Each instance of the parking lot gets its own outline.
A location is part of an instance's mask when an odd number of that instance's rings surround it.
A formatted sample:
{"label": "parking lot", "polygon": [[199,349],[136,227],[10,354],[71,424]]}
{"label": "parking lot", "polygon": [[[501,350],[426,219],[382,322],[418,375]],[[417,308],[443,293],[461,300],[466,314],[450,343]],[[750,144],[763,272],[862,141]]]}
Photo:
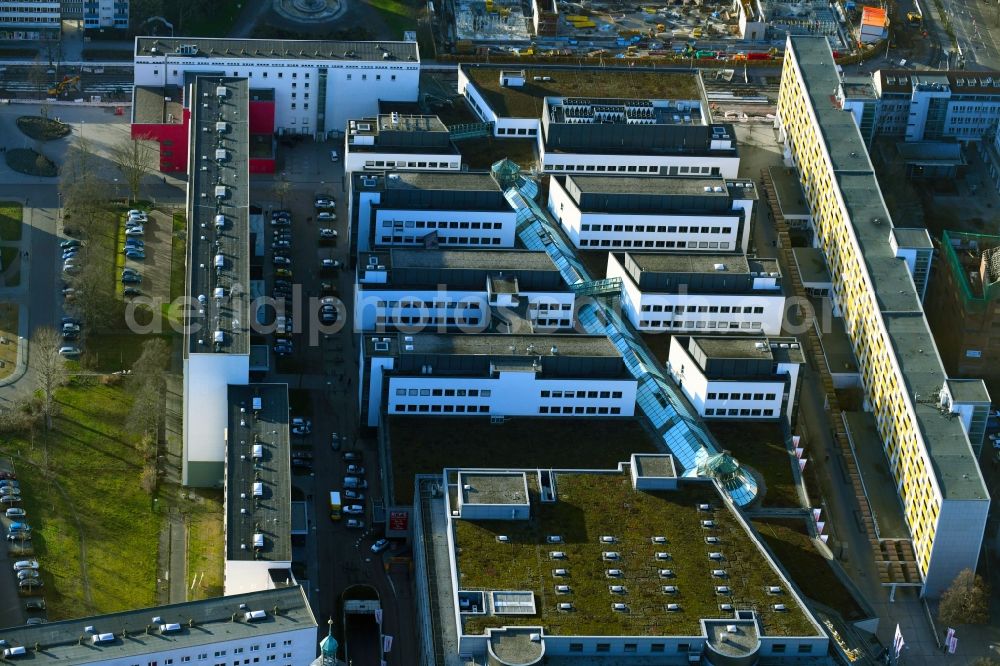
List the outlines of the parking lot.
{"label": "parking lot", "polygon": [[[44,599],[41,581],[38,577],[38,563],[34,557],[29,518],[21,507],[21,493],[13,462],[7,459],[0,459],[0,506],[3,510],[2,520],[6,546],[0,559],[0,619],[4,626],[15,626],[20,624],[44,621]],[[41,608],[29,612],[26,605]]]}

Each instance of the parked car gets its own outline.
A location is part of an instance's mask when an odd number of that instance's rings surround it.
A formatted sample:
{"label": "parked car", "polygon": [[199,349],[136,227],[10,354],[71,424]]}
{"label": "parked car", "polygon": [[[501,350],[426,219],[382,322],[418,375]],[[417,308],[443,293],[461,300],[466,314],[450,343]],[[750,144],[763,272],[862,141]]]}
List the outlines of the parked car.
{"label": "parked car", "polygon": [[290,454],[292,458],[296,458],[309,460],[313,459],[313,453],[306,451],[294,451]]}
{"label": "parked car", "polygon": [[37,560],[21,560],[14,563],[13,567],[14,571],[18,571],[28,569],[39,569],[39,564]]}
{"label": "parked car", "polygon": [[272,226],[279,227],[285,227],[290,226],[291,222],[290,218],[284,217],[273,217],[271,221]]}
{"label": "parked car", "polygon": [[337,219],[336,214],[328,211],[324,211],[317,214],[317,220],[322,221],[332,221]]}
{"label": "parked car", "polygon": [[5,511],[5,516],[12,519],[23,518],[26,516],[25,510],[21,508],[10,508]]}
{"label": "parked car", "polygon": [[[335,229],[329,228],[321,228],[319,231],[319,236],[321,240],[334,240],[338,237],[338,233]],[[325,214],[324,212],[319,215]]]}
{"label": "parked car", "polygon": [[31,579],[23,580],[19,581],[18,585],[21,590],[29,590],[32,588],[38,588],[43,587],[43,581],[39,578],[33,578]]}
{"label": "parked car", "polygon": [[387,538],[382,538],[377,541],[371,546],[371,551],[374,553],[380,553],[388,548],[389,542]]}
{"label": "parked car", "polygon": [[315,199],[315,207],[318,209],[331,208],[335,207],[335,201],[332,197],[320,196]]}
{"label": "parked car", "polygon": [[347,451],[342,454],[343,461],[348,462],[359,462],[363,460],[363,453],[359,451]]}
{"label": "parked car", "polygon": [[7,495],[9,496],[0,496],[0,504],[6,504],[8,505],[13,504],[17,504],[21,502],[21,496]]}
{"label": "parked car", "polygon": [[343,485],[345,488],[360,489],[368,489],[368,482],[362,478],[354,476],[345,476],[343,480]]}
{"label": "parked car", "polygon": [[272,250],[284,249],[288,249],[292,246],[290,240],[275,240],[272,244]]}
{"label": "parked car", "polygon": [[365,525],[365,521],[356,519],[348,519],[344,525],[349,529],[364,529]]}
{"label": "parked car", "polygon": [[67,341],[73,341],[78,340],[80,336],[79,332],[75,331],[64,331],[61,335],[62,340]]}
{"label": "parked car", "polygon": [[126,258],[137,260],[141,260],[145,259],[145,253],[143,249],[127,249],[125,253]]}
{"label": "parked car", "polygon": [[60,246],[62,249],[78,247],[82,247],[82,241],[75,239],[68,239],[60,242]]}
{"label": "parked car", "polygon": [[38,625],[47,623],[46,619],[39,617],[31,617],[26,620],[25,625]]}
{"label": "parked car", "polygon": [[364,506],[357,504],[353,505],[348,505],[343,508],[344,513],[352,515],[364,514]]}
{"label": "parked car", "polygon": [[[30,532],[31,528],[29,524],[25,522],[14,521],[8,526],[8,531],[12,533],[21,532]],[[15,494],[19,494],[19,492]]]}
{"label": "parked car", "polygon": [[71,323],[67,322],[62,325],[62,332],[79,332],[81,329],[80,325],[75,323]]}
{"label": "parked car", "polygon": [[126,236],[140,236],[144,234],[144,227],[140,226],[136,226],[130,228],[125,231]]}
{"label": "parked car", "polygon": [[330,151],[330,160],[333,162],[337,162],[339,158],[338,151],[335,149]]}
{"label": "parked car", "polygon": [[272,257],[272,263],[276,266],[290,266],[292,262],[290,258],[284,256],[276,255]]}
{"label": "parked car", "polygon": [[320,265],[321,269],[328,270],[333,270],[341,268],[342,264],[339,260],[329,258],[325,258],[321,260]]}
{"label": "parked car", "polygon": [[356,490],[350,489],[345,489],[343,492],[345,499],[356,501],[363,502],[365,498],[365,493]]}
{"label": "parked car", "polygon": [[40,578],[40,574],[37,570],[31,569],[24,569],[17,572],[17,576],[18,580],[35,579]]}
{"label": "parked car", "polygon": [[[21,491],[19,487],[15,486],[2,486],[0,489],[0,496],[13,495],[20,495]],[[13,524],[18,524],[17,522]]]}
{"label": "parked car", "polygon": [[25,610],[31,612],[37,612],[46,610],[45,600],[39,599],[35,599],[33,600],[29,600],[25,605]]}
{"label": "parked car", "polygon": [[275,276],[287,278],[293,278],[293,273],[290,268],[279,267],[274,270]]}
{"label": "parked car", "polygon": [[63,325],[70,324],[81,325],[82,321],[78,318],[70,316],[65,316],[61,318],[61,324]]}
{"label": "parked car", "polygon": [[355,464],[348,464],[346,470],[347,474],[351,475],[360,476],[364,475],[366,470],[363,466]]}
{"label": "parked car", "polygon": [[141,283],[142,279],[140,275],[132,273],[133,274],[124,274],[121,279],[122,284],[137,284]]}
{"label": "parked car", "polygon": [[336,451],[340,450],[341,444],[341,439],[339,434],[335,432],[331,434],[331,446],[332,450]]}
{"label": "parked car", "polygon": [[18,533],[8,533],[6,536],[7,540],[13,542],[17,541],[24,542],[30,541],[30,533],[24,532]]}
{"label": "parked car", "polygon": [[131,297],[140,296],[142,292],[139,288],[132,286],[126,286],[123,290],[123,294],[127,297]]}
{"label": "parked car", "polygon": [[72,346],[63,346],[59,348],[58,352],[61,356],[68,357],[77,357],[81,355],[81,351],[78,347]]}

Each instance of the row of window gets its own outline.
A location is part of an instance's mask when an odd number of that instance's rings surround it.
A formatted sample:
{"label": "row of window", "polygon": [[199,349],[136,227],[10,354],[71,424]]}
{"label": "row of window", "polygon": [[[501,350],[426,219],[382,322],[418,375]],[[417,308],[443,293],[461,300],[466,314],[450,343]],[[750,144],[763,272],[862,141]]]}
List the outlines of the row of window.
{"label": "row of window", "polygon": [[381,227],[395,227],[409,229],[470,229],[499,229],[503,228],[503,223],[499,222],[480,222],[458,221],[416,221],[410,220],[406,221],[382,220]]}
{"label": "row of window", "polygon": [[641,320],[639,323],[640,328],[672,328],[677,329],[681,328],[722,329],[737,330],[735,329],[758,330],[762,329],[762,322],[728,322],[706,321],[702,320],[696,321],[682,321],[678,320],[674,321],[660,320]]}
{"label": "row of window", "polygon": [[[666,650],[666,644],[662,643],[651,643],[649,646],[649,653],[664,653]],[[600,653],[607,653],[611,651],[611,643],[596,643],[594,651]],[[569,652],[574,653],[580,653],[584,652],[584,643],[569,643]],[[780,643],[776,643],[771,646],[771,653],[786,653],[787,644]],[[638,643],[625,643],[622,650],[626,653],[633,653],[638,652]],[[679,643],[675,651],[679,654],[685,654],[691,651],[691,645],[687,643]],[[801,654],[807,654],[812,652],[812,644],[799,644],[796,651]]]}
{"label": "row of window", "polygon": [[388,301],[378,300],[375,307],[382,309],[387,308],[424,308],[422,307],[441,309],[455,309],[460,308],[474,310],[481,310],[484,304],[480,301],[440,301],[426,302],[419,300]]}
{"label": "row of window", "polygon": [[512,128],[498,127],[496,130],[497,135],[518,136],[537,136],[537,128]]}
{"label": "row of window", "polygon": [[393,160],[365,160],[365,168],[404,168],[459,169],[459,162],[436,162]]}
{"label": "row of window", "polygon": [[621,399],[624,394],[620,391],[557,391],[543,390],[539,393],[541,398],[583,399],[595,399],[599,398],[604,399]]}
{"label": "row of window", "polygon": [[602,164],[598,165],[590,164],[579,164],[575,165],[571,164],[564,165],[558,164],[554,164],[546,167],[545,171],[552,172],[571,171],[590,172],[614,172],[637,173],[649,173],[656,174],[660,173],[660,167],[653,165],[610,165]]}
{"label": "row of window", "polygon": [[734,228],[717,226],[711,227],[707,226],[651,225],[594,224],[581,224],[581,231],[630,232],[661,233],[696,233],[707,234],[732,233]]}
{"label": "row of window", "polygon": [[573,407],[567,406],[543,406],[538,407],[540,414],[548,414],[552,415],[556,414],[595,415],[621,415],[621,407],[615,407],[577,406]]}
{"label": "row of window", "polygon": [[714,241],[680,241],[613,239],[582,239],[578,242],[580,247],[624,248],[680,248],[693,249],[697,248],[706,249],[730,249],[730,242]]}
{"label": "row of window", "polygon": [[706,416],[755,416],[774,417],[774,409],[724,409],[706,408],[704,411]]}
{"label": "row of window", "polygon": [[413,413],[489,413],[489,405],[429,405],[423,404],[419,405],[407,404],[409,405],[397,404],[393,406],[393,411],[398,413],[402,412]]}
{"label": "row of window", "polygon": [[491,389],[430,389],[400,388],[396,390],[396,396],[415,396],[450,397],[491,397]]}
{"label": "row of window", "polygon": [[754,400],[759,401],[763,400],[772,401],[776,399],[776,393],[732,393],[720,392],[718,393],[710,392],[706,395],[708,400]]}
{"label": "row of window", "polygon": [[648,304],[641,307],[643,312],[664,312],[668,313],[672,312],[680,314],[687,312],[692,313],[696,312],[703,313],[762,314],[765,309],[761,306],[710,306],[702,305],[696,306],[674,305],[650,305]]}
{"label": "row of window", "polygon": [[[475,237],[453,236],[445,236],[438,239],[438,244],[467,245],[502,245],[502,239],[498,237]],[[423,243],[423,237],[396,235],[394,236],[379,236],[378,244],[412,244]]]}
{"label": "row of window", "polygon": [[[241,662],[237,660],[233,662],[233,666],[238,666],[260,662],[260,657],[254,657],[252,660],[248,658]],[[197,661],[207,661],[209,657],[209,652],[204,652],[197,655]],[[227,650],[215,650],[213,657],[217,658],[227,656]],[[232,650],[233,655],[243,654],[247,649],[243,647],[237,647]],[[194,657],[187,655],[179,658],[180,663],[187,663],[192,661]],[[249,652],[256,652],[261,650],[261,645],[258,644],[249,646]],[[270,642],[266,644],[265,649],[271,650],[277,648],[277,642]],[[173,658],[166,658],[163,662],[164,666],[172,666],[175,661]],[[294,656],[292,652],[285,652],[280,657],[284,659],[290,659]],[[275,661],[278,655],[275,654],[266,656],[266,661]],[[287,639],[283,641],[283,646],[287,647],[292,645],[292,640]],[[150,661],[147,666],[158,666],[158,661]],[[214,666],[227,666],[225,662],[217,662]],[[141,666],[137,662],[131,666]]]}
{"label": "row of window", "polygon": [[468,326],[479,323],[479,319],[470,317],[436,316],[400,316],[388,317],[380,315],[376,317],[376,323],[381,325],[390,324],[398,326],[436,326],[440,325],[447,326]]}

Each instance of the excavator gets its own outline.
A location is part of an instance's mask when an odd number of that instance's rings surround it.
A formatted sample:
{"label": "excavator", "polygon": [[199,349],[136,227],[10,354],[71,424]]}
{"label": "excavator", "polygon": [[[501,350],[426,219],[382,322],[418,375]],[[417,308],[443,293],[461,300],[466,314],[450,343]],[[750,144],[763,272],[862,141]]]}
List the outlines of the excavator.
{"label": "excavator", "polygon": [[57,97],[71,88],[79,88],[80,76],[69,76],[67,75],[58,83],[48,90],[48,95]]}

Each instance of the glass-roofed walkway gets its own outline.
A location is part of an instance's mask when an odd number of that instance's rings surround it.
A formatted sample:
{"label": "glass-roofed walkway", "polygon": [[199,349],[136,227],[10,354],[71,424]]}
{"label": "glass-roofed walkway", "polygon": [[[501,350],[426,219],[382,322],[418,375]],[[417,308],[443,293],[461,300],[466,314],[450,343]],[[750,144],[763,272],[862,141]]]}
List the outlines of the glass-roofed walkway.
{"label": "glass-roofed walkway", "polygon": [[[524,175],[516,164],[503,159],[492,166],[493,175],[516,214],[518,236],[528,249],[546,252],[558,269],[568,286],[577,294],[594,297],[580,307],[578,316],[588,333],[606,335],[619,351],[628,369],[638,382],[637,401],[641,411],[684,471],[684,475],[712,474],[720,465],[710,463],[719,459],[720,452],[699,418],[652,355],[641,338],[608,300],[596,297],[618,295],[621,288],[620,279],[592,280],[575,251],[536,200],[538,193],[537,183]],[[754,477],[732,463],[725,466],[726,476],[722,484],[737,506],[747,506],[757,496],[757,487]]]}

